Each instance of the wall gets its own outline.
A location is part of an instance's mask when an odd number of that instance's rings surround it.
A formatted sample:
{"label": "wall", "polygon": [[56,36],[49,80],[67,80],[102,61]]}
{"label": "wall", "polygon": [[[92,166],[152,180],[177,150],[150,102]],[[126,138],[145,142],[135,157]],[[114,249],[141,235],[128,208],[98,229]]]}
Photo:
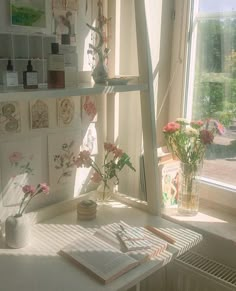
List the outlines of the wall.
{"label": "wall", "polygon": [[[96,1],[89,1],[88,9],[86,13],[86,1],[78,0],[79,9],[77,15],[77,43],[76,41],[78,56],[78,67],[79,71],[85,71],[92,70],[88,63],[88,58],[87,51],[89,43],[91,40],[91,35],[89,29],[86,25],[86,23],[93,23],[96,16]],[[2,0],[0,3],[0,32],[22,33],[25,34],[44,34],[51,35],[53,32],[54,23],[53,22],[52,11],[52,7],[51,0],[46,0],[46,28],[34,28],[28,27],[12,26],[10,23],[10,6],[8,0]]]}
{"label": "wall", "polygon": [[[37,99],[19,99],[16,92],[11,99],[6,102],[17,102],[19,108],[20,132],[4,133],[1,131],[4,123],[2,111],[0,114],[0,150],[1,180],[0,213],[0,219],[4,220],[5,217],[11,213],[15,213],[17,206],[21,200],[22,194],[9,191],[5,192],[5,189],[11,190],[6,183],[7,169],[9,170],[9,161],[4,153],[18,145],[17,151],[22,151],[29,146],[29,149],[37,148],[38,152],[34,152],[35,159],[41,165],[37,171],[40,173],[40,180],[37,180],[37,175],[34,176],[34,184],[41,182],[46,182],[50,184],[50,179],[49,162],[55,156],[56,152],[53,152],[57,145],[55,141],[70,134],[79,136],[76,151],[79,152],[79,147],[82,143],[89,125],[90,121],[83,118],[81,110],[81,98],[78,96],[73,97],[75,116],[74,122],[68,126],[59,126],[58,119],[58,112],[57,108],[59,100],[58,98],[48,98],[44,95],[43,102],[48,106],[49,118],[49,127],[41,129],[31,129],[31,119],[32,107]],[[89,171],[78,170],[77,175],[73,182],[59,187],[50,185],[51,187],[50,195],[42,197],[36,197],[29,206],[28,211],[48,205],[66,199],[70,199],[94,188],[95,185],[86,186],[89,181],[87,176]],[[78,18],[77,49],[78,54],[79,70],[91,70],[88,60],[87,51],[88,45],[91,41],[91,35],[85,23],[93,23],[96,16],[96,1],[89,1],[88,11],[85,13],[85,1],[81,0],[79,4]],[[47,27],[44,29],[34,29],[14,27],[10,26],[8,0],[0,2],[0,32],[25,33],[32,33],[51,34],[52,30],[51,4],[50,1],[46,1],[47,9]],[[103,136],[104,116],[104,96],[95,96],[94,102],[97,109],[97,121],[93,123],[98,136]],[[1,92],[0,94],[0,104],[1,110],[5,103],[1,99]],[[30,159],[29,153],[26,153],[24,158]],[[16,167],[16,159],[10,166]],[[18,167],[23,165],[18,162]],[[99,151],[101,149],[98,143]],[[53,145],[52,140],[55,140]]]}

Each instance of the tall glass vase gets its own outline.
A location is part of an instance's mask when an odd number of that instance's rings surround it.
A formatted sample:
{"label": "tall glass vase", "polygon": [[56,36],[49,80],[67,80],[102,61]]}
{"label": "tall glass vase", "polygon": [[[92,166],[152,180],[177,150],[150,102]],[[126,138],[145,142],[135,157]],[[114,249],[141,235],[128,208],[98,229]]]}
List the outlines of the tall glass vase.
{"label": "tall glass vase", "polygon": [[178,201],[178,212],[182,215],[193,216],[197,214],[199,209],[199,182],[198,178],[200,174],[200,172],[202,168],[202,163],[196,164],[180,163],[180,164],[179,178]]}
{"label": "tall glass vase", "polygon": [[101,182],[97,189],[97,202],[102,202],[100,203],[107,202],[110,200],[113,193],[114,186],[111,181],[101,181]]}

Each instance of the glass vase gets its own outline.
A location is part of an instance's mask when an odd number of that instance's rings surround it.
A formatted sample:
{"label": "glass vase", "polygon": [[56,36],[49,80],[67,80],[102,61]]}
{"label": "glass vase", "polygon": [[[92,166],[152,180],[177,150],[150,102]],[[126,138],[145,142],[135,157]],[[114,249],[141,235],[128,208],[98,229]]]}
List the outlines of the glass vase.
{"label": "glass vase", "polygon": [[202,168],[202,163],[194,164],[182,163],[182,161],[180,164],[179,177],[178,202],[178,213],[181,215],[193,216],[197,214],[199,209],[199,182],[198,178],[200,174],[200,172]]}
{"label": "glass vase", "polygon": [[113,191],[114,186],[111,181],[102,181],[98,187],[97,190],[97,202],[108,202],[111,198]]}

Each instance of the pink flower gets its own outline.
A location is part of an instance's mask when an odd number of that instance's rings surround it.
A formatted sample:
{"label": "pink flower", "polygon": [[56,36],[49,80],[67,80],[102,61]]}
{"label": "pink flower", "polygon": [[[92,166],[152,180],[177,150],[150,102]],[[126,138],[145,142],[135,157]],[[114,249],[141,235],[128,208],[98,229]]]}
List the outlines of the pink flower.
{"label": "pink flower", "polygon": [[163,128],[163,132],[169,133],[173,133],[179,130],[180,128],[180,124],[175,122],[170,122]]}
{"label": "pink flower", "polygon": [[22,187],[22,191],[26,194],[34,195],[32,194],[34,194],[36,189],[35,188],[34,186],[30,185],[26,185]]}
{"label": "pink flower", "polygon": [[108,143],[104,143],[104,149],[108,152],[112,152],[116,150],[117,148],[114,144]]}
{"label": "pink flower", "polygon": [[218,134],[223,135],[225,133],[225,129],[223,125],[219,122],[217,120],[213,120],[213,123],[218,133]]}
{"label": "pink flower", "polygon": [[83,166],[83,162],[82,158],[78,157],[74,162],[77,168],[79,168]]}
{"label": "pink flower", "polygon": [[81,167],[83,166],[87,168],[91,166],[92,164],[91,158],[90,156],[90,152],[85,150],[80,152],[78,157],[74,162],[77,167]]}
{"label": "pink flower", "polygon": [[213,142],[214,138],[214,137],[213,133],[207,130],[201,130],[200,133],[200,140],[201,140],[203,144],[208,145],[206,144],[211,144]]}
{"label": "pink flower", "polygon": [[200,120],[196,121],[192,121],[190,124],[192,127],[197,129],[203,126],[204,122]]}
{"label": "pink flower", "polygon": [[98,182],[102,181],[102,178],[100,174],[96,172],[95,171],[91,178],[91,181],[95,183],[100,183]]}
{"label": "pink flower", "polygon": [[16,163],[20,161],[20,159],[21,161],[23,157],[22,153],[18,152],[13,152],[9,157],[10,162],[12,163]]}
{"label": "pink flower", "polygon": [[45,194],[49,194],[49,189],[50,189],[48,185],[45,183],[41,183],[39,184],[40,192],[43,192]]}
{"label": "pink flower", "polygon": [[123,155],[123,151],[120,149],[117,148],[113,151],[114,155],[115,158],[120,157]]}

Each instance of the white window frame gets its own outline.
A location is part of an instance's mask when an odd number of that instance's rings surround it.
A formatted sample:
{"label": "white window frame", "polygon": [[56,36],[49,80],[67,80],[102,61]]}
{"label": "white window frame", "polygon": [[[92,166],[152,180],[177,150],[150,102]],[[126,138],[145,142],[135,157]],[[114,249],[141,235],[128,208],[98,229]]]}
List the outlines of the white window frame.
{"label": "white window frame", "polygon": [[[181,47],[184,47],[183,52],[183,63],[182,76],[178,75],[180,81],[182,77],[183,82],[179,82],[176,79],[174,91],[177,92],[181,92],[182,98],[181,104],[183,104],[182,109],[182,115],[184,115],[188,118],[190,118],[192,114],[192,98],[194,74],[194,70],[190,68],[194,67],[195,61],[196,38],[197,32],[197,25],[194,20],[195,11],[192,9],[191,5],[186,9],[181,9],[181,2],[186,4],[186,0],[180,0],[176,2],[180,5],[175,8],[180,11],[184,12],[186,14],[181,16],[181,13],[176,12],[176,16],[183,17],[183,19],[188,19],[188,25],[182,25],[182,32],[185,36],[182,41],[183,43],[179,44],[176,42],[173,43],[173,54],[176,54],[175,50],[181,45]],[[212,179],[202,178],[201,180],[200,197],[204,203],[208,206],[210,201],[212,207],[213,206],[223,208],[233,212],[236,208],[236,190],[233,186],[231,189],[228,185],[219,182]],[[170,109],[169,115],[175,118],[181,116],[181,110],[177,111],[173,111],[173,109]],[[170,94],[170,104],[173,104],[176,99],[174,94]],[[176,19],[176,31],[181,25],[180,19]],[[188,107],[184,109],[185,99],[188,98]],[[196,3],[199,0],[192,0],[188,3],[195,1],[195,8],[197,7]],[[174,35],[173,39],[177,39]],[[191,22],[191,15],[193,20]],[[188,57],[190,61],[188,63]],[[187,78],[189,78],[189,83],[187,79]],[[185,89],[183,89],[183,83]]]}
{"label": "white window frame", "polygon": [[[161,187],[161,180],[158,174],[156,134],[156,128],[155,117],[160,88],[164,91],[163,85],[168,84],[169,76],[169,67],[166,68],[166,62],[161,63],[160,52],[161,45],[163,46],[162,51],[166,52],[165,45],[167,44],[161,42],[161,37],[165,43],[165,29],[163,33],[163,27],[166,28],[166,23],[172,27],[170,8],[172,5],[172,1],[154,0],[133,0],[136,14],[136,25],[139,33],[138,38],[139,61],[140,77],[140,81],[148,84],[148,91],[144,92],[140,92],[142,116],[142,120],[144,136],[144,156],[147,192],[147,210],[155,214],[160,214],[162,194]],[[117,27],[117,23],[119,26],[119,16],[122,17],[119,11],[121,0],[108,1],[109,14],[116,24],[111,30],[116,34],[111,37],[117,42],[110,45],[116,49],[112,52],[117,52],[117,43],[119,46],[119,37]],[[116,116],[114,105],[118,106],[117,96],[108,96],[107,103],[107,112],[108,124],[114,126],[116,122],[111,118]],[[119,56],[111,54],[109,61],[110,67],[114,72],[119,74],[119,62],[117,62]],[[110,141],[117,131],[111,131],[108,125],[107,132]],[[148,11],[149,16],[145,24],[144,11]],[[159,71],[164,72],[160,79]],[[150,40],[152,48],[147,47]],[[155,100],[150,98],[151,94],[155,96]],[[168,50],[172,50],[168,41]],[[143,206],[142,200],[137,202]],[[168,54],[169,61],[171,53]],[[151,121],[150,116],[154,117]],[[164,125],[162,120],[161,127]],[[127,21],[127,27],[130,25]],[[127,0],[123,1],[128,4]],[[132,199],[132,204],[135,199]],[[162,67],[160,69],[160,62]]]}

